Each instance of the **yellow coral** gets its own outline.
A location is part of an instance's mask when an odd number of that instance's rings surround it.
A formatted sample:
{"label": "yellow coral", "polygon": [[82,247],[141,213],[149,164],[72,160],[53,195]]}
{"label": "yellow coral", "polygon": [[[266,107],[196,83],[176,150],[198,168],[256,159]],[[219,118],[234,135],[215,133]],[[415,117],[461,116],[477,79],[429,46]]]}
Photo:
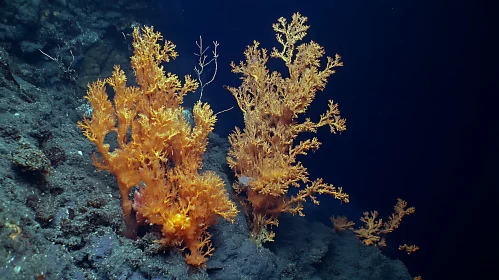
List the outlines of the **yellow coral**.
{"label": "yellow coral", "polygon": [[382,225],[383,224],[381,219],[377,219],[378,215],[379,215],[377,211],[369,212],[364,212],[363,215],[364,215],[360,220],[366,224],[358,229],[354,231],[357,235],[362,241],[366,245],[376,245],[380,244],[381,247],[384,246],[385,242],[380,236]]}
{"label": "yellow coral", "polygon": [[419,247],[416,245],[410,245],[404,244],[399,246],[399,250],[403,250],[407,252],[408,255],[410,255],[410,254],[419,250]]}
{"label": "yellow coral", "polygon": [[[382,219],[377,219],[378,215],[378,211],[364,212],[364,217],[359,219],[366,224],[354,231],[364,244],[368,245],[374,245],[380,247],[386,247],[386,242],[385,238],[386,234],[393,232],[393,230],[399,227],[403,217],[415,212],[415,208],[411,207],[407,208],[407,202],[399,198],[398,197],[397,203],[394,207],[395,213],[392,213],[387,222],[383,223]],[[420,248],[415,249],[415,245],[409,246],[401,246],[402,250],[411,251],[413,252]]]}
{"label": "yellow coral", "polygon": [[[320,144],[316,137],[296,143],[295,138],[302,132],[316,132],[319,127],[329,125],[332,134],[346,130],[345,120],[339,116],[338,105],[330,100],[328,106],[329,108],[316,123],[307,118],[301,124],[296,119],[302,114],[306,112],[316,93],[325,87],[328,77],[335,73],[335,68],[343,65],[338,54],[334,59],[328,56],[326,66],[321,70],[320,61],[325,52],[322,47],[313,41],[296,45],[306,34],[309,26],[305,25],[307,18],[296,12],[289,23],[282,17],[273,26],[277,40],[282,46],[281,51],[274,47],[269,57],[283,59],[289,72],[286,77],[278,72],[270,72],[266,66],[269,58],[266,49],[259,48],[259,43],[255,41],[252,46],[248,46],[244,53],[246,60],[237,64],[231,63],[233,73],[241,74],[242,84],[238,87],[228,87],[229,91],[233,94],[244,116],[245,127],[243,131],[237,128],[229,137],[231,145],[228,156],[228,164],[234,171],[238,179],[235,188],[245,200],[246,211],[251,218],[252,236],[257,242],[273,240],[273,234],[266,226],[277,225],[277,216],[284,212],[303,215],[303,204],[309,197],[315,204],[319,204],[315,194],[329,194],[342,201],[348,202],[348,196],[342,190],[324,182],[320,179],[311,182],[306,168],[296,158],[300,155],[306,155],[308,151],[318,149]],[[290,187],[300,188],[303,184],[307,185],[294,196],[287,196]]]}
{"label": "yellow coral", "polygon": [[[162,46],[158,43],[163,37],[151,27],[143,27],[142,32],[136,27],[133,32],[133,40],[134,54],[131,58],[131,64],[139,87],[126,86],[126,76],[119,66],[115,66],[112,77],[97,81],[90,85],[86,97],[93,108],[92,119],[84,118],[78,125],[88,139],[96,145],[100,157],[93,156],[95,166],[101,170],[107,170],[116,176],[121,194],[123,211],[129,235],[133,237],[135,225],[132,214],[132,205],[137,214],[147,219],[149,223],[161,225],[163,235],[162,244],[170,246],[185,246],[187,262],[194,265],[203,265],[213,250],[206,229],[216,221],[218,215],[233,222],[237,211],[235,206],[228,198],[222,179],[213,172],[198,173],[202,163],[202,156],[206,149],[208,135],[213,129],[216,117],[208,104],[199,102],[194,105],[193,112],[195,126],[191,127],[182,114],[183,109],[181,105],[186,94],[195,90],[199,84],[187,75],[183,86],[177,75],[165,72],[161,64],[177,57],[174,44],[168,41]],[[105,143],[106,136],[112,132],[116,132],[118,146],[111,151],[109,144]],[[134,204],[128,197],[133,186],[141,186],[140,193],[135,194],[136,200]],[[114,102],[110,101],[106,92],[106,84],[114,89]]]}
{"label": "yellow coral", "polygon": [[388,233],[393,232],[393,230],[399,227],[403,217],[407,215],[415,213],[415,209],[414,207],[410,207],[406,209],[407,205],[407,202],[399,198],[398,197],[397,202],[397,203],[394,207],[395,212],[390,215],[388,222],[384,223],[384,226],[383,233]]}

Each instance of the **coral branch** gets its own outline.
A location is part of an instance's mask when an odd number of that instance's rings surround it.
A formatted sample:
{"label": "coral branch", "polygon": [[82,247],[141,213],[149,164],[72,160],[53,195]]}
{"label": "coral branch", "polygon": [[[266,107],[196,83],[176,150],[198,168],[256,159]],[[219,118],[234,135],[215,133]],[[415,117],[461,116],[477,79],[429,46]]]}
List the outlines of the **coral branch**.
{"label": "coral branch", "polygon": [[[238,64],[231,62],[232,72],[241,75],[242,84],[238,87],[227,87],[235,98],[244,116],[245,127],[242,131],[238,128],[228,137],[231,144],[227,160],[229,165],[234,171],[238,179],[234,187],[244,201],[252,230],[252,237],[258,243],[272,240],[274,235],[267,227],[276,226],[278,214],[285,212],[302,215],[303,205],[308,198],[316,204],[320,204],[316,194],[328,194],[344,202],[348,202],[348,196],[341,189],[325,183],[320,179],[310,182],[308,171],[296,157],[300,155],[306,155],[310,150],[314,151],[319,148],[321,142],[315,137],[295,144],[295,140],[301,132],[315,132],[322,126],[329,126],[332,133],[343,132],[346,128],[346,122],[339,114],[338,105],[330,100],[328,106],[329,108],[316,123],[307,117],[304,122],[298,122],[298,117],[306,112],[317,92],[324,89],[328,78],[335,72],[335,68],[343,65],[338,54],[333,58],[328,57],[325,66],[322,70],[320,61],[325,53],[322,47],[314,42],[296,44],[306,36],[309,26],[305,25],[307,18],[296,12],[289,23],[282,17],[272,26],[282,49],[273,48],[269,58],[280,58],[285,64],[288,70],[287,76],[278,72],[270,72],[266,65],[269,59],[266,49],[262,49],[256,41],[244,51],[245,61]],[[293,196],[287,196],[290,187],[298,188],[305,187]]]}
{"label": "coral branch", "polygon": [[[394,208],[395,212],[389,218],[388,222],[383,223],[382,219],[377,219],[378,215],[378,211],[372,211],[371,213],[365,212],[363,217],[359,219],[366,224],[354,231],[364,244],[369,245],[374,245],[380,247],[386,247],[386,242],[385,238],[386,234],[393,232],[393,230],[399,227],[403,217],[415,212],[415,208],[411,207],[407,208],[407,202],[399,198],[398,197],[397,202]],[[409,253],[413,252],[417,250],[415,244],[410,246],[401,246],[401,250],[405,250]]]}

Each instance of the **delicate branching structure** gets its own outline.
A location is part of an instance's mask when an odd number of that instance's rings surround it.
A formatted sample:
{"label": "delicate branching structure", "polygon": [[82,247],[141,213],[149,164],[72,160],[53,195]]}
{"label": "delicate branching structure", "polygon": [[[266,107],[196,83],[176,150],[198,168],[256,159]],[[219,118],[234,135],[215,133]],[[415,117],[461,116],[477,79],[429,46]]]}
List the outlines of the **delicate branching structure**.
{"label": "delicate branching structure", "polygon": [[69,50],[70,56],[71,54],[72,59],[69,63],[68,66],[65,66],[62,56],[58,53],[55,57],[51,56],[45,52],[40,49],[39,50],[44,56],[53,61],[58,65],[58,68],[62,71],[63,75],[64,78],[69,80],[70,81],[75,82],[77,77],[76,76],[76,70],[72,67],[75,60],[75,56],[73,54],[72,50]]}
{"label": "delicate branching structure", "polygon": [[[407,208],[407,202],[399,198],[398,197],[397,203],[394,207],[394,213],[392,213],[387,222],[383,223],[383,219],[378,219],[379,212],[375,211],[362,213],[365,215],[359,219],[365,224],[358,229],[354,231],[364,244],[368,245],[374,245],[380,247],[386,247],[385,235],[392,232],[399,227],[403,217],[414,213],[416,208],[412,207]],[[402,249],[414,249],[414,247],[402,247]]]}
{"label": "delicate branching structure", "polygon": [[[195,67],[194,70],[196,73],[198,78],[200,94],[199,101],[201,101],[204,89],[207,85],[213,82],[216,76],[218,69],[218,59],[219,55],[217,52],[217,48],[220,44],[216,41],[212,41],[214,46],[212,53],[213,57],[207,61],[208,57],[206,53],[209,47],[203,48],[203,41],[201,35],[199,41],[200,42],[196,41],[196,45],[197,45],[199,49],[199,53],[194,53],[198,58],[198,66]],[[201,76],[203,72],[205,67],[214,62],[215,68],[213,74],[210,80],[206,82],[203,82]]]}
{"label": "delicate branching structure", "polygon": [[[301,155],[306,155],[308,151],[318,149],[320,144],[316,137],[295,144],[295,139],[302,132],[316,132],[321,126],[329,126],[332,133],[343,132],[346,128],[346,120],[340,117],[338,105],[331,100],[328,104],[329,109],[315,122],[308,118],[303,122],[298,122],[298,117],[306,112],[317,92],[325,88],[328,77],[335,73],[335,68],[342,66],[339,55],[328,57],[325,67],[321,69],[321,60],[325,53],[323,48],[313,41],[297,45],[305,36],[309,27],[305,23],[307,18],[296,12],[289,23],[282,17],[273,26],[277,40],[283,49],[273,48],[270,57],[282,60],[287,68],[288,73],[270,72],[266,66],[269,59],[267,50],[259,47],[259,43],[255,41],[253,45],[248,47],[244,53],[245,61],[238,64],[231,63],[232,72],[240,74],[242,83],[239,87],[227,87],[236,99],[239,107],[243,113],[245,126],[243,130],[238,128],[228,137],[231,144],[227,160],[229,165],[235,173],[238,181],[234,186],[245,207],[252,233],[252,238],[258,243],[273,240],[274,234],[269,227],[278,225],[278,217],[282,212],[303,215],[303,203],[309,198],[314,204],[320,204],[316,194],[328,194],[344,202],[348,202],[349,196],[340,189],[326,183],[321,178],[311,182],[306,168],[296,158]],[[300,188],[297,194],[291,196],[287,193],[291,187]]]}

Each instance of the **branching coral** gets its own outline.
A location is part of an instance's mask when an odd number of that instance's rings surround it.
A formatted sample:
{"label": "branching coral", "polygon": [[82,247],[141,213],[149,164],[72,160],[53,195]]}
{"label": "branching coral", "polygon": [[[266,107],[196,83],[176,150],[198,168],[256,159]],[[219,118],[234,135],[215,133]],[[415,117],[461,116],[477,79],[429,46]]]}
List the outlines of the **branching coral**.
{"label": "branching coral", "polygon": [[[87,138],[96,145],[100,157],[93,156],[94,165],[101,170],[107,170],[116,176],[121,194],[123,212],[129,233],[133,236],[134,224],[132,208],[137,212],[137,216],[146,219],[152,224],[160,225],[163,236],[161,243],[168,246],[183,246],[188,249],[186,257],[188,263],[194,265],[203,265],[213,250],[207,228],[215,222],[218,215],[233,222],[237,212],[235,205],[229,200],[222,179],[213,172],[197,173],[202,164],[202,156],[206,149],[208,135],[213,129],[216,118],[208,104],[199,102],[194,105],[193,112],[195,124],[193,128],[183,116],[183,97],[197,88],[198,83],[186,75],[183,86],[176,74],[166,73],[161,64],[177,57],[174,44],[168,41],[162,46],[158,43],[163,37],[148,26],[141,31],[136,27],[133,32],[133,40],[134,54],[131,58],[131,64],[139,87],[126,86],[125,73],[116,65],[111,78],[99,80],[90,85],[86,97],[93,108],[91,120],[86,118],[78,124]],[[118,147],[111,151],[110,146],[104,139],[113,132],[116,134]],[[114,89],[114,102],[110,101],[106,92],[107,84]],[[140,187],[139,192],[134,195],[135,203],[129,198],[132,187]]]}
{"label": "branching coral", "polygon": [[333,224],[335,232],[339,233],[348,229],[353,231],[353,226],[356,224],[353,222],[348,220],[346,216],[342,216],[334,217],[336,216],[331,216],[330,219]]}
{"label": "branching coral", "polygon": [[419,250],[419,247],[416,245],[410,245],[404,244],[399,246],[399,250],[407,251],[406,252],[409,256],[410,254],[415,252]]}
{"label": "branching coral", "polygon": [[[273,240],[274,235],[267,226],[278,225],[278,215],[285,212],[302,215],[303,205],[307,198],[319,205],[316,194],[329,194],[342,201],[348,202],[348,196],[342,190],[324,182],[320,179],[311,182],[306,168],[296,158],[300,155],[306,155],[309,150],[317,150],[321,144],[316,137],[296,143],[296,137],[303,132],[315,132],[322,126],[329,126],[332,133],[344,131],[346,120],[340,117],[338,105],[330,99],[329,108],[316,123],[307,117],[304,122],[298,122],[298,117],[306,112],[318,91],[324,89],[329,76],[335,73],[335,68],[343,65],[338,54],[335,58],[327,57],[327,64],[322,70],[320,61],[325,53],[323,48],[313,41],[297,45],[305,36],[309,27],[305,23],[308,19],[296,12],[289,23],[282,17],[273,26],[278,42],[282,45],[282,49],[273,48],[270,57],[283,60],[289,72],[287,77],[278,72],[270,72],[266,66],[269,58],[266,49],[259,48],[259,43],[255,41],[252,46],[248,46],[244,54],[246,59],[238,65],[231,63],[233,73],[241,74],[242,84],[238,87],[228,87],[229,91],[233,94],[244,116],[245,128],[241,131],[238,127],[229,137],[231,146],[228,156],[228,164],[234,171],[239,181],[233,186],[238,191],[249,217],[253,238],[258,243]],[[299,188],[305,185],[296,195],[288,196],[289,187]]]}
{"label": "branching coral", "polygon": [[[378,219],[378,211],[364,212],[364,217],[359,219],[366,224],[354,231],[364,244],[369,245],[374,245],[380,247],[386,247],[386,242],[385,238],[386,234],[393,232],[393,230],[399,227],[403,217],[414,213],[416,208],[412,207],[407,208],[407,202],[399,198],[398,197],[397,203],[394,207],[395,212],[390,215],[388,222],[383,223],[383,219]],[[417,251],[412,249],[416,247],[405,246],[401,247],[405,250],[410,250]]]}

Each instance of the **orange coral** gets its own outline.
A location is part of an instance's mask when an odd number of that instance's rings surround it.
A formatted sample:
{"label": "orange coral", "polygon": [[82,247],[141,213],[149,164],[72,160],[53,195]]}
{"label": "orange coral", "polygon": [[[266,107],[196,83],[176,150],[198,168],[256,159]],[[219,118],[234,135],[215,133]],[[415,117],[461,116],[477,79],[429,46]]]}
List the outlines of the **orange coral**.
{"label": "orange coral", "polygon": [[330,219],[334,226],[334,230],[338,233],[343,231],[347,229],[352,230],[353,230],[353,226],[356,224],[353,222],[348,220],[346,216],[342,216],[334,217],[336,216],[331,216]]}
{"label": "orange coral", "polygon": [[399,198],[398,197],[397,202],[397,203],[394,207],[395,212],[390,215],[388,222],[384,223],[384,228],[382,233],[388,233],[393,232],[393,230],[399,227],[403,217],[407,215],[415,213],[415,209],[414,207],[410,207],[406,209],[407,205],[407,202]]}
{"label": "orange coral", "polygon": [[[316,123],[307,118],[301,124],[296,119],[302,114],[306,112],[316,93],[325,87],[328,77],[335,73],[335,68],[343,65],[338,54],[335,58],[327,57],[326,67],[320,70],[320,60],[325,53],[322,47],[313,41],[297,45],[305,36],[309,27],[305,23],[308,19],[296,12],[289,23],[282,17],[273,26],[277,40],[282,46],[281,51],[274,47],[269,57],[278,58],[284,61],[289,72],[287,78],[278,72],[271,72],[265,67],[269,58],[266,49],[261,49],[256,41],[244,51],[246,59],[238,65],[231,63],[233,73],[241,74],[242,84],[238,87],[229,87],[244,115],[245,128],[241,131],[238,127],[229,137],[231,146],[228,156],[228,164],[234,171],[239,181],[234,186],[239,193],[249,217],[253,239],[258,243],[273,240],[274,235],[267,226],[278,225],[278,214],[285,212],[302,215],[303,205],[307,198],[319,205],[316,194],[329,194],[342,201],[348,202],[348,196],[342,190],[324,182],[320,179],[311,182],[306,168],[296,158],[300,155],[306,155],[309,150],[315,150],[319,148],[320,143],[316,137],[295,144],[296,137],[303,132],[316,132],[319,127],[328,125],[332,133],[344,131],[346,121],[339,116],[338,105],[330,100],[328,104],[329,108]],[[300,188],[302,184],[307,185],[294,196],[287,196],[290,187]]]}
{"label": "orange coral", "polygon": [[[152,224],[161,225],[163,237],[161,243],[168,246],[185,246],[187,263],[194,265],[203,265],[213,250],[207,228],[215,222],[218,215],[233,222],[238,210],[228,198],[222,179],[213,172],[197,173],[202,164],[202,156],[206,149],[208,135],[213,129],[216,118],[208,104],[197,102],[193,109],[195,127],[191,126],[183,116],[183,109],[181,105],[186,94],[195,90],[199,84],[187,75],[183,86],[177,75],[165,72],[161,63],[177,57],[174,44],[168,41],[162,46],[157,42],[162,40],[162,36],[151,27],[144,27],[141,32],[137,27],[133,32],[133,40],[134,54],[131,58],[131,64],[139,87],[127,87],[125,73],[116,65],[111,78],[99,80],[90,85],[86,97],[93,108],[92,119],[85,119],[77,124],[88,139],[96,145],[100,157],[93,156],[94,165],[101,170],[107,170],[116,176],[121,195],[123,212],[129,233],[134,231],[134,221],[132,213],[132,205],[138,216],[145,218]],[[104,139],[112,132],[116,134],[118,146],[111,151],[110,146]],[[131,187],[140,186],[140,192],[135,194],[135,205],[129,198]],[[114,89],[114,102],[110,101],[106,92],[106,84]]]}
{"label": "orange coral", "polygon": [[[385,237],[387,233],[391,233],[395,229],[399,227],[403,217],[407,215],[411,214],[415,212],[415,207],[410,207],[406,209],[407,205],[407,202],[399,198],[398,197],[397,203],[394,207],[395,212],[390,215],[388,222],[383,223],[382,219],[377,219],[378,215],[377,211],[368,212],[364,212],[364,217],[360,218],[361,221],[365,223],[365,225],[358,229],[354,231],[359,238],[362,239],[362,242],[367,245],[374,245],[380,247],[386,247],[386,242]],[[414,247],[409,248],[403,247],[403,249],[414,249]]]}
{"label": "orange coral", "polygon": [[399,250],[402,250],[406,251],[408,255],[409,255],[414,252],[415,252],[420,249],[419,248],[417,245],[410,245],[404,244],[399,246]]}
{"label": "orange coral", "polygon": [[365,245],[378,245],[382,247],[386,244],[384,240],[380,237],[382,225],[382,220],[377,218],[379,214],[376,210],[371,212],[363,212],[364,217],[360,218],[361,221],[365,223],[365,225],[358,229],[354,231],[357,235],[362,241]]}

